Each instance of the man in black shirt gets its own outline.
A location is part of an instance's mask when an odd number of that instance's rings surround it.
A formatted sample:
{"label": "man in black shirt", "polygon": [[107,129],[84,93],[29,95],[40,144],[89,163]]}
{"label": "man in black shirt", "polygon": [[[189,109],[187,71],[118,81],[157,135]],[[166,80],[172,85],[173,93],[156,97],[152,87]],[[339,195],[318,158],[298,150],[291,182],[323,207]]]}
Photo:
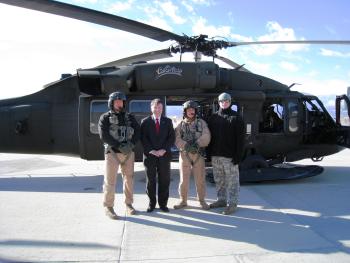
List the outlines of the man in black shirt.
{"label": "man in black shirt", "polygon": [[217,201],[209,205],[211,208],[225,207],[223,214],[227,215],[232,213],[237,209],[239,193],[239,173],[238,164],[240,163],[242,156],[244,140],[244,123],[242,118],[236,112],[231,109],[231,96],[227,93],[221,93],[218,98],[220,108],[218,112],[214,113],[210,118],[208,122],[209,129],[211,133],[211,141],[208,148],[208,152],[211,157],[213,169],[214,179],[216,184],[217,196]]}

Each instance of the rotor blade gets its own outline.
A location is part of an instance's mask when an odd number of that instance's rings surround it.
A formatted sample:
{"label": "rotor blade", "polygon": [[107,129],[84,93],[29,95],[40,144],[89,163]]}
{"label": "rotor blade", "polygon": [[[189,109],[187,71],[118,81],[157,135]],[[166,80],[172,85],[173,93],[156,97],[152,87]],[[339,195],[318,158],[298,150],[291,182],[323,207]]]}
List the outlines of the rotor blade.
{"label": "rotor blade", "polygon": [[350,41],[348,40],[293,40],[289,41],[287,40],[285,41],[262,41],[242,42],[228,42],[228,45],[232,47],[234,46],[249,45],[271,44],[331,44],[350,45]]}
{"label": "rotor blade", "polygon": [[64,3],[50,0],[0,0],[0,3],[21,7],[34,10],[53,14],[102,25],[121,30],[136,34],[159,41],[175,40],[178,41],[183,39],[183,37],[168,31],[132,20],[118,16],[94,10],[82,7]]}
{"label": "rotor blade", "polygon": [[214,57],[220,60],[233,67],[234,68],[239,68],[240,71],[250,72],[250,71],[233,61],[227,58],[220,56],[217,55]]}
{"label": "rotor blade", "polygon": [[121,59],[97,66],[97,68],[107,67],[116,66],[116,67],[130,64],[135,62],[142,61],[148,61],[165,58],[172,57],[171,53],[169,49],[162,49],[164,50],[159,50],[145,53]]}

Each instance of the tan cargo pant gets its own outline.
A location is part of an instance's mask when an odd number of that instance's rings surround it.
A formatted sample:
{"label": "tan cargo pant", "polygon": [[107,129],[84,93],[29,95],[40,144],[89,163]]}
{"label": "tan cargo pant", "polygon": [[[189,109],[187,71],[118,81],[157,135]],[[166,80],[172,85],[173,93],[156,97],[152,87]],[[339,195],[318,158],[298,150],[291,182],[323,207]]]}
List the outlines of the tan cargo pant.
{"label": "tan cargo pant", "polygon": [[126,157],[124,154],[111,152],[105,155],[105,170],[103,188],[104,195],[103,202],[104,207],[113,207],[115,198],[115,190],[117,178],[118,171],[120,165],[123,181],[123,190],[125,197],[125,204],[133,204],[133,186],[134,164],[134,159],[135,157],[134,152],[131,153],[128,159],[124,164],[120,164],[119,161],[122,162],[124,161]]}
{"label": "tan cargo pant", "polygon": [[[197,193],[197,197],[199,201],[204,201],[206,194],[205,170],[205,163],[204,158],[200,156],[197,161],[192,165],[185,152],[181,152],[179,157],[180,171],[180,181],[178,189],[181,201],[187,202],[188,191],[189,187],[189,180],[192,171],[195,181]],[[197,154],[188,153],[188,155],[193,162],[197,159]]]}

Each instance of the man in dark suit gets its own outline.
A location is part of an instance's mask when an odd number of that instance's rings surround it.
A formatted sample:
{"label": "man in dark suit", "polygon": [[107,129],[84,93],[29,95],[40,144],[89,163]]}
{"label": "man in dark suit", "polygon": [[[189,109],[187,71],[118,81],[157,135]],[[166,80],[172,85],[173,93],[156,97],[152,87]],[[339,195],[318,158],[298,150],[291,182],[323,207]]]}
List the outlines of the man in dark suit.
{"label": "man in dark suit", "polygon": [[171,148],[174,144],[175,138],[175,134],[171,119],[168,118],[162,115],[163,109],[163,105],[160,99],[155,99],[151,101],[151,107],[152,115],[143,119],[141,122],[141,140],[144,152],[144,164],[147,177],[147,194],[149,198],[149,205],[146,212],[152,212],[155,208],[157,201],[156,195],[157,187],[157,176],[158,178],[158,202],[160,209],[164,212],[169,212],[167,205],[169,194],[170,176]]}

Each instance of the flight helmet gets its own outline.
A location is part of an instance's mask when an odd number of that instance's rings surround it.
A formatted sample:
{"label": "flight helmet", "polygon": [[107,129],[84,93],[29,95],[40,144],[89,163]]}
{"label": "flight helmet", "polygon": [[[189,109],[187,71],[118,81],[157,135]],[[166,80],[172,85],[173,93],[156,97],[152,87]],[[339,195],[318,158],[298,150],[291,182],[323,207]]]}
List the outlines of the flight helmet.
{"label": "flight helmet", "polygon": [[231,101],[231,95],[227,93],[222,93],[218,96],[218,100],[219,102],[222,101]]}
{"label": "flight helmet", "polygon": [[[115,92],[114,92],[109,95],[108,106],[111,111],[113,111],[114,110],[113,105],[113,101],[119,99],[119,100],[123,100],[125,104],[126,99],[126,95],[123,92],[117,91]],[[123,106],[125,106],[124,104]]]}
{"label": "flight helmet", "polygon": [[198,108],[198,103],[192,100],[190,100],[186,101],[183,105],[183,116],[186,117],[186,111],[188,108],[192,108],[195,109],[195,113],[197,114]]}

